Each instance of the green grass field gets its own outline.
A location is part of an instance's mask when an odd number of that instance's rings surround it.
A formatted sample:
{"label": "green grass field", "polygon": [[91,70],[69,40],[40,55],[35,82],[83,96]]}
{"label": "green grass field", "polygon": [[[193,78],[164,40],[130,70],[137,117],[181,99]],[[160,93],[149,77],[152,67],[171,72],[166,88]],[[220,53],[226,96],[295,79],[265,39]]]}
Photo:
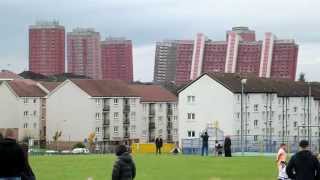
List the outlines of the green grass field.
{"label": "green grass field", "polygon": [[[274,180],[277,176],[276,168],[274,158],[270,157],[240,157],[226,158],[191,156],[181,156],[165,155],[161,156],[149,155],[135,155],[134,157],[137,168],[137,175],[136,180]],[[77,156],[34,156],[30,158],[31,164],[38,180],[87,180],[88,177],[93,177],[94,180],[107,180],[111,179],[112,166],[116,156],[110,155],[82,155]]]}

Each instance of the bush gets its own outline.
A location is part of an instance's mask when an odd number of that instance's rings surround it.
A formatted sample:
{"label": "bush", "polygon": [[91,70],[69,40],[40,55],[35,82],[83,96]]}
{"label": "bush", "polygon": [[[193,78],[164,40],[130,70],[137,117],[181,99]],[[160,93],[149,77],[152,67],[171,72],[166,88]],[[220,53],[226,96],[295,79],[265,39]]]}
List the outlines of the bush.
{"label": "bush", "polygon": [[85,148],[86,147],[83,143],[79,142],[80,143],[77,143],[73,145],[73,149],[78,148]]}

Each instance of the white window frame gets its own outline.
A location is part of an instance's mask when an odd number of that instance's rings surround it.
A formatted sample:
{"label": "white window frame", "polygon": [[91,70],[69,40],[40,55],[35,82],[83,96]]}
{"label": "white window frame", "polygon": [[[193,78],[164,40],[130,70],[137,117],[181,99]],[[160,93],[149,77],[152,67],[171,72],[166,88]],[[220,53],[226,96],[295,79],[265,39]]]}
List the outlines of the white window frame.
{"label": "white window frame", "polygon": [[190,95],[188,96],[187,97],[187,102],[190,103],[195,103],[195,96],[191,95]]}
{"label": "white window frame", "polygon": [[113,130],[114,128],[114,133],[117,134],[119,133],[119,127],[118,126],[114,126]]}
{"label": "white window frame", "polygon": [[96,120],[99,120],[101,116],[100,117],[100,113],[97,113],[95,114]]}
{"label": "white window frame", "polygon": [[195,113],[187,113],[187,119],[190,120],[195,120]]}
{"label": "white window frame", "polygon": [[114,113],[113,116],[114,114],[114,119],[119,119],[119,112],[114,112]]}
{"label": "white window frame", "polygon": [[114,105],[118,105],[119,103],[119,99],[117,98],[115,98],[113,99]]}

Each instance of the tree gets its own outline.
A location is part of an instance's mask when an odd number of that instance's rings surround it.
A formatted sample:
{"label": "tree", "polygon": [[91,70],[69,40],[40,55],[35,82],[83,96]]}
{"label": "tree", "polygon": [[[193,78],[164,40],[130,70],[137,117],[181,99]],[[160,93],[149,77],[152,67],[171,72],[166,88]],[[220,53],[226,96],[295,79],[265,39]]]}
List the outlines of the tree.
{"label": "tree", "polygon": [[53,138],[53,140],[56,145],[56,150],[58,150],[58,143],[57,143],[59,139],[62,135],[62,131],[59,131],[57,130],[54,135]]}
{"label": "tree", "polygon": [[299,74],[299,78],[298,81],[302,82],[306,82],[305,75],[306,74],[302,72]]}
{"label": "tree", "polygon": [[95,138],[96,134],[93,132],[89,134],[88,139],[88,144],[90,152],[93,152],[95,143]]}
{"label": "tree", "polygon": [[85,148],[85,145],[83,143],[79,142],[80,143],[77,143],[73,145],[73,149],[78,148]]}

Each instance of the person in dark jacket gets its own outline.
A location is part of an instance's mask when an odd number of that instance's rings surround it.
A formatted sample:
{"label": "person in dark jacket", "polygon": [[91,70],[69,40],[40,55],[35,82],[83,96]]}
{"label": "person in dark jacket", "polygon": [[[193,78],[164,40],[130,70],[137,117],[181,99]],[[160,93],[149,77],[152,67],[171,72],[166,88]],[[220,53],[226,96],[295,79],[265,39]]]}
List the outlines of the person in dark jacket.
{"label": "person in dark jacket", "polygon": [[320,164],[316,157],[308,150],[309,143],[305,140],[302,140],[299,145],[301,149],[298,153],[295,154],[290,160],[286,169],[287,174],[290,179],[299,180],[320,180]]}
{"label": "person in dark jacket", "polygon": [[24,153],[22,148],[16,141],[16,136],[14,131],[10,129],[8,129],[5,134],[5,138],[0,142],[0,179],[2,178],[13,179],[17,178],[21,178],[21,175],[25,168],[25,161],[26,161]]}
{"label": "person in dark jacket", "polygon": [[118,156],[118,160],[115,162],[112,173],[112,180],[132,180],[135,178],[136,174],[136,169],[135,164],[125,145],[119,145],[116,149],[116,155]]}
{"label": "person in dark jacket", "polygon": [[3,136],[1,132],[0,133],[0,143],[3,139]]}
{"label": "person in dark jacket", "polygon": [[201,153],[203,157],[205,152],[208,157],[208,143],[209,137],[207,132],[205,132],[205,133],[201,135],[202,141],[202,150]]}
{"label": "person in dark jacket", "polygon": [[155,142],[156,148],[156,154],[161,154],[161,149],[163,145],[163,141],[161,137],[157,137],[159,138],[156,138]]}
{"label": "person in dark jacket", "polygon": [[226,157],[232,157],[231,150],[231,138],[228,136],[226,136],[224,143],[225,158]]}
{"label": "person in dark jacket", "polygon": [[36,180],[36,178],[29,163],[28,156],[28,152],[29,148],[27,144],[25,144],[25,143],[21,145],[22,148],[24,153],[25,159],[25,163],[24,170],[22,174],[22,180]]}

